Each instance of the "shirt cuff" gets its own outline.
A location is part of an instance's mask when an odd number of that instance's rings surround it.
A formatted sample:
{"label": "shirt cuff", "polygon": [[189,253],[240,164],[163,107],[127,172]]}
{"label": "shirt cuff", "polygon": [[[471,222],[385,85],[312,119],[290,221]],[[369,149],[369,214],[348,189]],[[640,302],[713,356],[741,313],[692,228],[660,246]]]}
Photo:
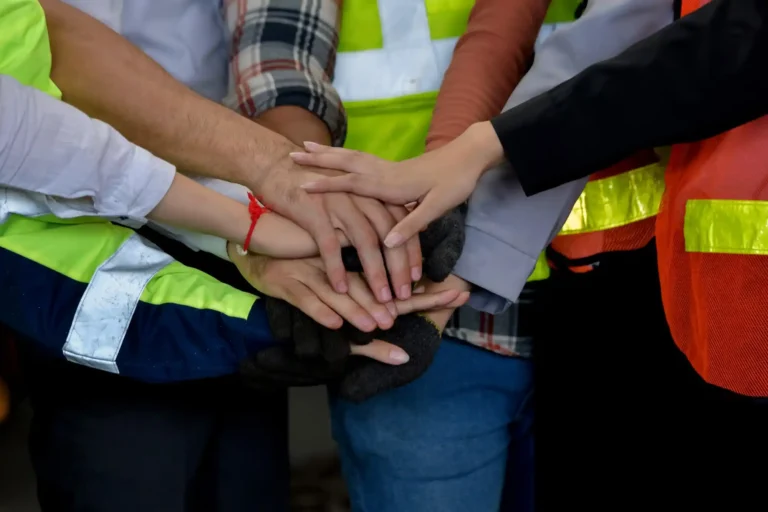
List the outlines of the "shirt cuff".
{"label": "shirt cuff", "polygon": [[184,229],[160,223],[149,221],[147,224],[151,229],[170,239],[178,241],[182,243],[192,250],[206,252],[214,255],[226,261],[231,261],[227,251],[227,240],[211,235]]}
{"label": "shirt cuff", "polygon": [[468,304],[475,309],[489,313],[496,314],[503,312],[517,299],[536,265],[536,259],[472,226],[465,226],[465,249],[452,273],[473,284],[477,289],[473,290]]}
{"label": "shirt cuff", "polygon": [[187,236],[185,242],[189,246],[214,255],[224,260],[229,262],[231,261],[227,251],[227,240],[210,235],[199,233],[194,233],[190,232]]}
{"label": "shirt cuff", "polygon": [[252,77],[238,86],[238,90],[225,98],[224,104],[250,118],[255,118],[267,111],[280,106],[296,106],[312,113],[325,123],[331,135],[333,146],[343,146],[346,137],[347,119],[340,97],[329,81],[322,80],[312,73],[289,68],[290,69],[278,69]]}
{"label": "shirt cuff", "polygon": [[[167,193],[171,186],[177,172],[173,165],[159,158],[142,148],[134,145],[132,162],[124,170],[121,182],[103,201],[101,205],[96,205],[99,212],[105,215],[119,215],[142,220],[157,206]],[[131,198],[132,202],[125,206],[125,198]]]}

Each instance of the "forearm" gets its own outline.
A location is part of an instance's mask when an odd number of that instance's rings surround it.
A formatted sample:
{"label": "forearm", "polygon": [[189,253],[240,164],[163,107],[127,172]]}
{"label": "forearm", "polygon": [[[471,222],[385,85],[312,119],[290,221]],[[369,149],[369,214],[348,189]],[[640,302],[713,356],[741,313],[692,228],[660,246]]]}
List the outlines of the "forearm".
{"label": "forearm", "polygon": [[511,3],[505,0],[479,0],[475,4],[468,22],[467,31],[459,40],[441,86],[427,140],[427,149],[431,150],[441,146],[457,137],[474,123],[488,120],[499,114],[510,94],[524,74],[531,57],[535,40],[551,0],[517,0]]}
{"label": "forearm", "polygon": [[507,156],[528,194],[537,193],[611,165],[640,149],[703,139],[750,121],[768,113],[768,81],[763,69],[768,59],[768,3],[761,0],[716,0],[671,25],[612,59],[595,65],[567,83],[499,117],[494,124]]}
{"label": "forearm", "polygon": [[327,145],[331,144],[331,133],[327,125],[319,118],[304,108],[293,106],[281,106],[269,110],[253,120],[262,126],[282,135],[297,145],[302,145],[304,141],[309,141]]}
{"label": "forearm", "polygon": [[289,141],[196,94],[175,80],[140,50],[93,18],[57,0],[41,0],[47,15],[53,58],[52,78],[63,92],[64,100],[94,117],[112,125],[130,140],[186,171],[242,183],[254,183],[260,175],[296,148]]}
{"label": "forearm", "polygon": [[233,52],[230,63],[231,84],[224,104],[237,112],[277,131],[299,145],[306,140],[337,145],[343,144],[346,127],[346,118],[339,96],[332,84],[339,24],[339,6],[335,0],[321,0],[310,2],[299,0],[240,0],[229,3],[224,14]]}

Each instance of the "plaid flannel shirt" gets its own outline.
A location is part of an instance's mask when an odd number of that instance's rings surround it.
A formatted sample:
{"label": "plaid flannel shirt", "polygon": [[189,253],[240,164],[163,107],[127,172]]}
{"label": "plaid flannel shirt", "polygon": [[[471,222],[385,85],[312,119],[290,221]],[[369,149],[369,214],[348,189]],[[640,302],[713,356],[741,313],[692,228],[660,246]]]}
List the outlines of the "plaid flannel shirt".
{"label": "plaid flannel shirt", "polygon": [[532,284],[524,288],[518,300],[512,304],[508,310],[503,313],[495,315],[477,311],[467,306],[457,309],[445,329],[445,335],[455,338],[502,355],[527,358],[531,357],[533,342],[532,310],[538,287]]}
{"label": "plaid flannel shirt", "polygon": [[230,88],[224,104],[248,117],[253,118],[276,106],[297,106],[312,112],[327,124],[334,144],[342,146],[346,132],[346,116],[337,92],[331,84],[338,42],[339,6],[335,0],[223,0],[223,13],[232,41],[230,53]]}

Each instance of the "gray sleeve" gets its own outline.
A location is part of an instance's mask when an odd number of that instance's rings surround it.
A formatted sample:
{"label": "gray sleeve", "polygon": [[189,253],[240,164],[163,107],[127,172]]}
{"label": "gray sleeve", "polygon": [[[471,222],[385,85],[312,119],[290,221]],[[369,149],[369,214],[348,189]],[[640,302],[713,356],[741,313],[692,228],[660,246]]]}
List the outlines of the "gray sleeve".
{"label": "gray sleeve", "polygon": [[[528,197],[524,193],[512,169],[506,163],[484,174],[469,202],[465,250],[453,273],[477,286],[469,302],[471,307],[492,313],[500,313],[517,298],[534,267],[539,254],[557,234],[567,218],[574,203],[584,188],[586,180],[580,180]],[[590,0],[587,9],[579,20],[556,29],[537,49],[534,64],[512,94],[504,109],[508,110],[566,81],[593,64],[615,56],[633,44],[654,33],[673,21],[674,15],[673,0]]]}

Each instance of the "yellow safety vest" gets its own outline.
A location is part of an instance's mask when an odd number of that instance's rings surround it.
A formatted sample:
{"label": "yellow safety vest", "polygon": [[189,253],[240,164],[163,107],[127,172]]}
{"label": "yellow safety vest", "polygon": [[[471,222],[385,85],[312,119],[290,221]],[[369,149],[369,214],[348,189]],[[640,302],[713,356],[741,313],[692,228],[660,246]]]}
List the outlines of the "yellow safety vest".
{"label": "yellow safety vest", "polygon": [[[51,216],[40,195],[0,187],[0,252],[7,258],[28,263],[35,275],[15,277],[3,273],[1,286],[21,286],[14,307],[41,322],[65,322],[64,329],[52,328],[45,332],[61,332],[61,340],[46,340],[49,345],[61,350],[69,361],[120,374],[117,357],[128,340],[155,337],[148,352],[156,355],[155,349],[165,350],[165,360],[154,360],[146,354],[134,354],[134,361],[147,362],[146,368],[133,370],[132,376],[151,380],[176,373],[163,365],[184,366],[175,356],[186,362],[194,361],[197,353],[188,357],[179,347],[184,345],[191,353],[201,348],[199,339],[222,339],[221,344],[226,351],[226,341],[237,336],[251,313],[257,297],[234,289],[197,270],[182,265],[129,229],[99,218],[83,218],[64,221]],[[59,99],[62,94],[50,78],[52,59],[44,11],[37,0],[0,0],[0,72]],[[74,300],[71,317],[63,318],[60,311],[45,314],[51,306],[65,300]],[[148,321],[139,329],[131,323],[138,309]],[[33,338],[23,325],[14,325],[15,318],[11,315],[3,321]],[[34,320],[23,324],[34,330]]]}

